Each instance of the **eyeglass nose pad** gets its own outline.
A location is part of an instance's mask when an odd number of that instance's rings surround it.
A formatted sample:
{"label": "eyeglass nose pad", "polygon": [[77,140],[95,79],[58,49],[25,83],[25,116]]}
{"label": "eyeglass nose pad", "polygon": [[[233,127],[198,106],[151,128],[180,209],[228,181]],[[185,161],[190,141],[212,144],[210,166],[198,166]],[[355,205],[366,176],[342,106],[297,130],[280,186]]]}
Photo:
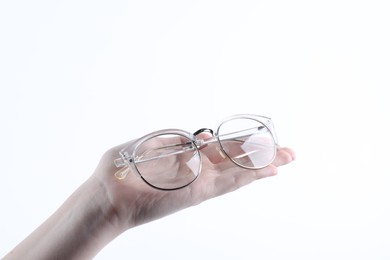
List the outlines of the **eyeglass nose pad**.
{"label": "eyeglass nose pad", "polygon": [[222,158],[223,159],[227,158],[226,157],[226,154],[225,153],[221,148],[220,146],[217,146],[216,149]]}
{"label": "eyeglass nose pad", "polygon": [[129,173],[130,171],[129,167],[126,166],[120,169],[114,174],[117,179],[121,180],[125,178]]}

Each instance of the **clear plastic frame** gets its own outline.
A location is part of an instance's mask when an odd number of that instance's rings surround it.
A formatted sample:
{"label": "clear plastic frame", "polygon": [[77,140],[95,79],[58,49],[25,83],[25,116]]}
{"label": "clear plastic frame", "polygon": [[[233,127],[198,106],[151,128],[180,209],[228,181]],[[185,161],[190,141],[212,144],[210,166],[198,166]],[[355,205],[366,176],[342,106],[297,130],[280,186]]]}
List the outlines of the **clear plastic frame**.
{"label": "clear plastic frame", "polygon": [[[114,162],[117,167],[122,169],[115,173],[117,178],[122,179],[132,170],[149,185],[155,188],[163,190],[174,190],[182,188],[190,184],[195,181],[201,172],[202,164],[202,156],[201,149],[208,145],[215,145],[217,149],[214,151],[224,158],[228,158],[239,167],[245,168],[249,170],[261,169],[271,164],[276,155],[278,145],[273,123],[271,118],[257,115],[245,114],[230,116],[221,122],[218,126],[215,131],[208,128],[203,128],[193,133],[177,129],[168,129],[156,131],[140,138],[129,145],[119,152],[120,158],[116,159]],[[199,133],[208,132],[211,137],[204,139],[198,137]]]}

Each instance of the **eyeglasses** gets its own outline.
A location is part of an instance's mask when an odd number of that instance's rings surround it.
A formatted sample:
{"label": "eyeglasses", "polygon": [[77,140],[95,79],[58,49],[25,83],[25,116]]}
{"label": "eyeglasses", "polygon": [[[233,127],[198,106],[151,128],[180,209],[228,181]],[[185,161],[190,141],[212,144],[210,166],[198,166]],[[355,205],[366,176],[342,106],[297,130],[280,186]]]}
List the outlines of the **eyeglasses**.
{"label": "eyeglasses", "polygon": [[[190,133],[182,130],[174,129],[169,129],[157,131],[140,138],[119,152],[120,158],[114,160],[115,166],[124,168],[114,174],[119,179],[125,178],[131,169],[149,185],[157,189],[164,190],[174,190],[182,188],[194,182],[200,174],[202,165],[201,158],[201,150],[206,146],[212,145],[216,147],[215,152],[220,154],[224,158],[228,158],[235,164],[240,167],[248,169],[261,169],[272,163],[276,155],[278,146],[273,124],[271,118],[257,115],[243,114],[231,116],[227,118],[220,124],[215,132],[211,129],[203,128],[194,133]],[[212,137],[205,139],[198,138],[198,134],[208,132]]]}

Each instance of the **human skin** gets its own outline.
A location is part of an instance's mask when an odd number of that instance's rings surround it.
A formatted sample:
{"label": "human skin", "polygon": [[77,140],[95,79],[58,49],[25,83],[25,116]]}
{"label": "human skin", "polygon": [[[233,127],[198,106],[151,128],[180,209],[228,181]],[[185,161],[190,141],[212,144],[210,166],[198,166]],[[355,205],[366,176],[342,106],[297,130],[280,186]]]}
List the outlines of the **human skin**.
{"label": "human skin", "polygon": [[295,154],[291,148],[279,148],[273,162],[266,167],[258,170],[249,170],[238,167],[227,158],[222,158],[211,146],[201,149],[202,161],[202,171],[197,180],[184,188],[172,191],[159,190],[151,187],[135,174],[130,173],[123,179],[116,178],[115,174],[118,170],[113,162],[118,156],[118,152],[131,142],[110,149],[102,157],[93,174],[41,225],[4,257],[4,259],[91,259],[105,246],[116,237],[129,229],[166,216],[178,211],[198,204],[209,199],[231,192],[256,180],[276,175],[279,167],[289,163],[295,159]]}

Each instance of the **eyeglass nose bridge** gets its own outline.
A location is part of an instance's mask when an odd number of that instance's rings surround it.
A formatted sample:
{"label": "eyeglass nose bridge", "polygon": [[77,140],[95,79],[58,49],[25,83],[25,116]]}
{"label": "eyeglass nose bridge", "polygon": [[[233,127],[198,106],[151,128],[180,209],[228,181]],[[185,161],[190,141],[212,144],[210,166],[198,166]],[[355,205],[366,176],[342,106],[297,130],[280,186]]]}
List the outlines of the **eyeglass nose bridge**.
{"label": "eyeglass nose bridge", "polygon": [[[193,133],[193,134],[195,137],[202,133],[210,133],[211,135],[211,137],[206,139],[198,139],[198,148],[201,149],[211,143],[215,143],[217,141],[216,139],[216,135],[215,135],[213,130],[209,128],[202,128]],[[216,150],[223,160],[224,159],[226,158],[226,155],[222,149],[220,145],[218,145],[217,147],[216,145]]]}
{"label": "eyeglass nose bridge", "polygon": [[202,128],[198,130],[193,133],[194,136],[196,136],[202,133],[207,132],[211,134],[213,137],[214,135],[214,131],[212,129],[208,128]]}
{"label": "eyeglass nose bridge", "polygon": [[[193,133],[193,135],[195,138],[195,142],[199,150],[206,146],[210,143],[212,143],[216,141],[215,138],[216,137],[213,130],[209,128],[201,128]],[[203,133],[207,133],[211,135],[211,136],[204,138],[198,138],[199,135]]]}

